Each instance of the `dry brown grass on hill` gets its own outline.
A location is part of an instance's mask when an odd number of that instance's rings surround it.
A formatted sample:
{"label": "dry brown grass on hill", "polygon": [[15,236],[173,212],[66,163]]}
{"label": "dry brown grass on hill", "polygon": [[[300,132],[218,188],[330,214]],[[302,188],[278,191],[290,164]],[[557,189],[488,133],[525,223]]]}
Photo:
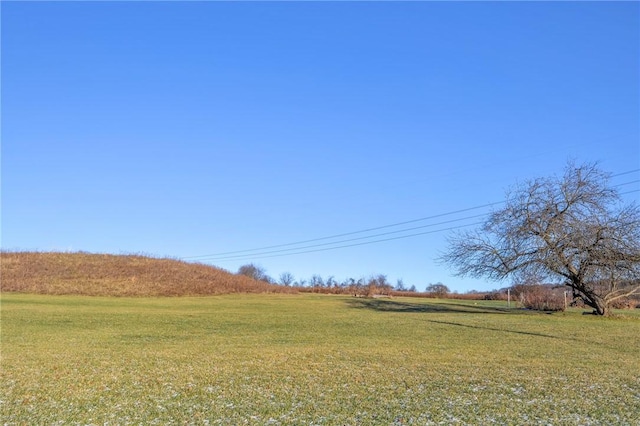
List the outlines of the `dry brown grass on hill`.
{"label": "dry brown grass on hill", "polygon": [[1,288],[2,292],[16,292],[46,294],[69,294],[103,296],[171,296],[210,295],[236,293],[292,292],[292,289],[254,280],[244,276],[238,276],[213,266],[170,259],[153,258],[139,255],[116,255],[104,254],[48,252],[4,252],[0,254]]}

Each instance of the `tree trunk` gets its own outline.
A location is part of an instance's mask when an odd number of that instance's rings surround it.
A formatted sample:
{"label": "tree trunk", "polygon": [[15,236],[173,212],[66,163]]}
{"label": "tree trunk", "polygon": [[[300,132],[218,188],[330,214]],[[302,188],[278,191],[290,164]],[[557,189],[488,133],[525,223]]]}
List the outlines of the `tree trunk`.
{"label": "tree trunk", "polygon": [[574,291],[574,295],[577,293],[586,305],[594,309],[593,314],[601,316],[607,316],[610,314],[610,310],[608,304],[603,297],[601,297],[593,291],[591,291],[588,287],[584,285],[573,283],[569,283],[568,286]]}
{"label": "tree trunk", "polygon": [[601,298],[596,296],[595,300],[593,305],[591,305],[594,309],[594,314],[604,316],[608,316],[610,312],[609,308],[606,302]]}
{"label": "tree trunk", "polygon": [[591,292],[582,297],[586,304],[594,309],[593,314],[603,316],[608,316],[610,312],[608,305],[605,300],[601,297]]}

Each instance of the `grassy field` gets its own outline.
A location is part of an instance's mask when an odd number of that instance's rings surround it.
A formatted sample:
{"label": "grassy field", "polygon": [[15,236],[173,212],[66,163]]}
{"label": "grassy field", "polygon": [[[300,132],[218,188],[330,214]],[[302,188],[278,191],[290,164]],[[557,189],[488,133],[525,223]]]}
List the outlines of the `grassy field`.
{"label": "grassy field", "polygon": [[393,425],[467,424],[640,425],[640,317],[629,311],[624,318],[597,318],[574,311],[551,315],[507,309],[505,302],[473,302],[415,299],[368,299],[314,295],[238,295],[173,298],[116,298],[30,295],[2,293],[2,369],[0,403],[3,424],[188,424]]}

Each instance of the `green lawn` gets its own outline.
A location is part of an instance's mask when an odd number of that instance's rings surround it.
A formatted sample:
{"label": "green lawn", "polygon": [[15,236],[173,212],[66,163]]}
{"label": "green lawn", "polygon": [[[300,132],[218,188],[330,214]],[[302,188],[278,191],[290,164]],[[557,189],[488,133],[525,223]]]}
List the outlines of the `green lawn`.
{"label": "green lawn", "polygon": [[3,424],[213,424],[367,425],[416,424],[522,424],[583,425],[640,424],[640,318],[636,312],[625,312],[626,318],[583,317],[580,310],[551,315],[507,309],[505,302],[473,302],[413,299],[357,299],[349,297],[306,295],[241,295],[195,298],[105,298],[4,294],[1,301],[1,333],[2,363],[0,405]]}

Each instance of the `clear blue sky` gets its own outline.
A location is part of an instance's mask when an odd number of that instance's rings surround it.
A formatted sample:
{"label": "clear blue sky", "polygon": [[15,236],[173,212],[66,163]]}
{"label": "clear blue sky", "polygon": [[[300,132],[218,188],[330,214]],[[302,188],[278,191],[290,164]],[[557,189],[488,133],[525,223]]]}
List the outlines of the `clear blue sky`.
{"label": "clear blue sky", "polygon": [[[568,159],[597,162],[614,175],[640,168],[640,27],[638,2],[541,2],[513,3],[487,2],[277,2],[25,2],[2,2],[2,248],[148,254],[183,258],[304,241],[438,215],[443,216],[394,227],[264,251],[313,246],[302,251],[335,247],[321,244],[429,225],[420,229],[340,243],[346,245],[438,230],[473,223],[479,218],[440,223],[486,213],[487,207],[456,214],[446,214],[503,200],[507,187],[530,178],[559,173]],[[232,271],[250,261],[262,266],[273,278],[286,271],[307,280],[313,273],[342,279],[381,273],[419,288],[440,281],[457,291],[484,290],[509,285],[459,278],[434,260],[446,247],[446,231],[407,238],[310,253],[271,257],[256,255],[233,259],[199,258]],[[639,190],[639,171],[612,178],[622,191]],[[624,196],[637,201],[638,191]]]}

